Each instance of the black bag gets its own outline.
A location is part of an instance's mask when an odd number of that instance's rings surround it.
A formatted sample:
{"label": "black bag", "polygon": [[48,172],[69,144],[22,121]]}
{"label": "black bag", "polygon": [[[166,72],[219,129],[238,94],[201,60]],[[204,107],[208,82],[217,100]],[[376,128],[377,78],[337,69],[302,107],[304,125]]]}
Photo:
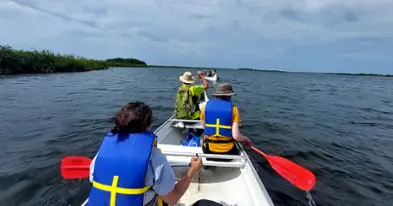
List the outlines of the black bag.
{"label": "black bag", "polygon": [[209,200],[205,199],[200,199],[202,200],[199,200],[192,205],[193,206],[223,206],[222,204],[214,202],[214,201]]}

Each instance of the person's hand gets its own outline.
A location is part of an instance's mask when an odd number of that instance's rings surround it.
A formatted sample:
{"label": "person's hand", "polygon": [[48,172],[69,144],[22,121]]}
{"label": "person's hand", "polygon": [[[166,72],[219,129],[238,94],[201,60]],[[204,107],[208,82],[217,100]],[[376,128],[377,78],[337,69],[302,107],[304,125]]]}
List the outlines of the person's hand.
{"label": "person's hand", "polygon": [[244,141],[243,142],[246,146],[251,147],[251,140],[246,137],[244,137]]}
{"label": "person's hand", "polygon": [[198,73],[198,77],[204,76],[202,75],[204,74],[200,71],[198,71],[197,75]]}
{"label": "person's hand", "polygon": [[191,160],[190,167],[190,171],[192,175],[193,176],[201,170],[202,166],[203,166],[202,161],[199,157],[193,157]]}

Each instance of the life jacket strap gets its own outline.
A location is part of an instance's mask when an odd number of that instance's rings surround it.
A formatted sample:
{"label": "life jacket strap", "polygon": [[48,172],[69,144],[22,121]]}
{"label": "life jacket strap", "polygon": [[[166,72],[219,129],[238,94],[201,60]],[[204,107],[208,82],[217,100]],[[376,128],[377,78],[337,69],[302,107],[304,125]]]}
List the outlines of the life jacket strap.
{"label": "life jacket strap", "polygon": [[115,176],[113,180],[112,185],[107,185],[99,183],[95,181],[93,181],[93,187],[94,187],[100,190],[111,192],[113,192],[113,191],[119,194],[132,195],[136,195],[145,193],[151,186],[146,186],[142,188],[127,188],[117,187],[117,185],[119,177],[117,176]]}
{"label": "life jacket strap", "polygon": [[145,193],[149,188],[150,190],[151,186],[146,186],[143,188],[125,188],[117,187],[119,178],[119,176],[114,176],[112,183],[112,185],[107,185],[99,183],[95,181],[93,181],[93,187],[94,187],[100,190],[110,192],[110,206],[115,206],[116,204],[116,196],[117,194],[132,195],[139,195]]}
{"label": "life jacket strap", "polygon": [[219,130],[220,132],[220,128],[225,129],[232,129],[232,126],[230,125],[222,125],[220,124],[220,120],[218,117],[216,120],[216,124],[205,124],[205,127],[208,127],[215,128],[216,131],[215,136],[221,136]]}

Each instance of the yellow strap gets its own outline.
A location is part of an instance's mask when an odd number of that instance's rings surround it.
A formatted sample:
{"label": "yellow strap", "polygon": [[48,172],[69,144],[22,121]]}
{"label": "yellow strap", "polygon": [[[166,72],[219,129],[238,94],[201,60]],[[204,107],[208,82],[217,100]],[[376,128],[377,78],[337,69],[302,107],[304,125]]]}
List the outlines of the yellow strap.
{"label": "yellow strap", "polygon": [[119,177],[118,176],[114,176],[111,187],[110,188],[110,206],[115,206],[116,204],[116,196],[118,181]]}
{"label": "yellow strap", "polygon": [[158,197],[157,206],[163,206],[163,202],[161,197],[159,195]]}
{"label": "yellow strap", "polygon": [[[114,191],[119,194],[124,194],[131,195],[142,194],[146,192],[152,186],[147,186],[143,188],[135,188],[131,189],[118,187],[113,187],[113,181],[112,186],[110,186],[98,183],[99,182],[93,182],[93,187],[94,187],[101,190],[110,192]],[[115,176],[114,181],[119,181],[118,180],[118,176],[117,176]],[[117,180],[116,179],[116,177],[117,177]]]}
{"label": "yellow strap", "polygon": [[206,127],[212,127],[216,128],[216,132],[215,135],[220,135],[219,130],[221,128],[226,129],[230,129],[233,127],[225,125],[220,125],[220,120],[218,117],[216,120],[216,124],[205,124]]}
{"label": "yellow strap", "polygon": [[110,206],[115,206],[116,204],[116,195],[119,194],[133,195],[142,194],[146,192],[151,186],[147,186],[143,188],[136,188],[132,189],[124,188],[117,187],[119,178],[119,176],[114,176],[111,186],[102,184],[97,182],[93,181],[93,187],[97,188],[97,189],[105,191],[110,192]]}

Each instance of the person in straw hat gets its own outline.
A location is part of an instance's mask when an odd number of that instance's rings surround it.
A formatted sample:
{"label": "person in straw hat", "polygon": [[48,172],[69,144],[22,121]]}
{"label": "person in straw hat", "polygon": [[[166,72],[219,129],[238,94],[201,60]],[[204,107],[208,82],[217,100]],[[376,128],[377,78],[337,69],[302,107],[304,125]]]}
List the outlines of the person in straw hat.
{"label": "person in straw hat", "polygon": [[205,128],[204,133],[204,138],[202,147],[204,153],[213,154],[229,154],[238,155],[239,152],[235,144],[235,140],[238,141],[243,142],[247,145],[251,145],[251,141],[240,133],[239,125],[240,119],[238,108],[232,104],[231,99],[235,94],[230,83],[223,83],[216,86],[215,94],[212,94],[216,99],[208,101],[205,108],[201,108],[201,114],[200,118],[202,121]]}
{"label": "person in straw hat", "polygon": [[200,113],[200,109],[198,103],[199,97],[203,94],[205,90],[209,88],[209,87],[202,73],[203,72],[198,71],[198,76],[202,81],[204,85],[196,85],[194,84],[196,80],[193,76],[191,72],[185,72],[179,79],[183,84],[178,90],[176,97],[175,115],[179,119],[190,119],[192,120],[199,119]]}

